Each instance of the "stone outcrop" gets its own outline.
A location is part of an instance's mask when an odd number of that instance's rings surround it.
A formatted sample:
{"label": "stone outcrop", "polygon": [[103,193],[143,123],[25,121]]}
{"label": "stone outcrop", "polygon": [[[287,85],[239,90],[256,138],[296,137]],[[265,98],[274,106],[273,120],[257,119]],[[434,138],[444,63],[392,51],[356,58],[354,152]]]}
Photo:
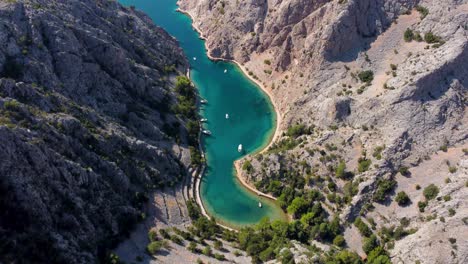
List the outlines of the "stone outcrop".
{"label": "stone outcrop", "polygon": [[1,1],[0,6],[0,253],[0,263],[94,263],[106,257],[108,249],[130,232],[133,226],[144,217],[142,206],[148,199],[148,194],[159,187],[170,185],[184,177],[190,162],[185,121],[175,116],[170,107],[177,101],[173,89],[176,75],[185,74],[188,64],[175,40],[140,12],[124,8],[114,1],[48,1]]}

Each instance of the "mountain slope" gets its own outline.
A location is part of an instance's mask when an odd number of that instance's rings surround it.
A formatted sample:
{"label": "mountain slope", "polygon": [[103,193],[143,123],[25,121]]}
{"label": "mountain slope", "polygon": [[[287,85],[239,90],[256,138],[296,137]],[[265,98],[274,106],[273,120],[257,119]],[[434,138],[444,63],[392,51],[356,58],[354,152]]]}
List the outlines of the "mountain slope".
{"label": "mountain slope", "polygon": [[0,7],[0,149],[0,262],[13,263],[92,263],[104,258],[108,248],[115,245],[144,215],[141,207],[148,199],[149,194],[159,187],[170,186],[186,175],[186,170],[190,163],[189,145],[196,145],[196,139],[190,140],[186,125],[192,115],[176,115],[174,107],[177,103],[175,85],[186,85],[175,80],[176,75],[185,75],[188,65],[176,41],[140,12],[124,8],[113,1],[39,1],[1,1]]}

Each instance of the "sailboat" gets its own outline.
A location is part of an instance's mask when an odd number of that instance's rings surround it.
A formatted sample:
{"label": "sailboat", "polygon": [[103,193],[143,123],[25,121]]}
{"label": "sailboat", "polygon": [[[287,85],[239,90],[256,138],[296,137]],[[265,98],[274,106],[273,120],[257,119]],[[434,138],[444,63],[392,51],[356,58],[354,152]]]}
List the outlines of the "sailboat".
{"label": "sailboat", "polygon": [[242,153],[241,152],[243,151],[243,147],[242,144],[239,144],[238,148],[238,152]]}
{"label": "sailboat", "polygon": [[225,68],[224,73],[227,73],[227,69],[226,70]]}
{"label": "sailboat", "polygon": [[198,59],[195,57],[193,57],[193,60],[196,61]]}
{"label": "sailboat", "polygon": [[258,204],[259,209],[260,208],[262,208],[262,203],[260,201]]}
{"label": "sailboat", "polygon": [[229,114],[226,113],[225,118],[228,119],[229,119]]}

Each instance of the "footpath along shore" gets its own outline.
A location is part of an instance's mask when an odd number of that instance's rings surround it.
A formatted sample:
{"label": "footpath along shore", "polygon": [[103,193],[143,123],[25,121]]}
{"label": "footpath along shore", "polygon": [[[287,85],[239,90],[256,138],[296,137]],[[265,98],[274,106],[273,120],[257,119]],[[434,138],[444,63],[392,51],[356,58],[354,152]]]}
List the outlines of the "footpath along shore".
{"label": "footpath along shore", "polygon": [[[260,81],[254,79],[248,75],[248,72],[245,67],[235,60],[232,60],[214,57],[211,54],[211,50],[207,47],[205,41],[205,47],[207,55],[210,60],[217,61],[225,61],[234,63],[240,68],[244,75],[248,77],[252,81],[268,96],[276,114],[275,131],[268,144],[260,153],[265,152],[275,141],[279,136],[280,132],[281,116],[278,110],[278,108],[273,96],[270,90],[265,87]],[[247,178],[242,174],[240,166],[240,160],[236,160],[234,163],[236,177],[243,187],[257,195],[276,201],[276,198],[268,194],[263,193],[252,186],[247,182]],[[205,216],[209,217],[207,214],[200,196],[200,189],[201,179],[203,175],[204,169],[202,169],[196,177],[195,187],[196,195],[196,199],[199,204],[202,208],[202,211]],[[177,11],[186,15],[190,17],[192,21],[192,27],[199,33],[200,39],[206,40],[206,38],[203,34],[201,30],[194,24],[194,20],[192,15],[188,12],[179,8],[178,7]],[[233,229],[223,226],[224,227],[232,230]],[[250,154],[245,157],[244,158],[250,156]]]}

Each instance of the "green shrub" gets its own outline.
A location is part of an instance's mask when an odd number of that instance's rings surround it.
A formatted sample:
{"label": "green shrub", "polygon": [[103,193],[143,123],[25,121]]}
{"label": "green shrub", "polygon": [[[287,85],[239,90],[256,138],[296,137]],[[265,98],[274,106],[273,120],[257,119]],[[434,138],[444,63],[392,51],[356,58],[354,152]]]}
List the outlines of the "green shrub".
{"label": "green shrub", "polygon": [[358,74],[358,78],[363,82],[369,83],[373,81],[374,75],[373,71],[369,70],[365,70],[367,71],[363,71]]}
{"label": "green shrub", "polygon": [[253,167],[250,161],[248,160],[246,160],[243,165],[242,168],[244,170],[248,172],[248,173],[252,172],[254,168]]}
{"label": "green shrub", "polygon": [[411,201],[408,195],[403,191],[402,191],[398,193],[395,199],[395,201],[399,204],[397,205],[403,206],[408,205],[410,202]]}
{"label": "green shrub", "polygon": [[207,256],[211,256],[212,254],[212,250],[210,246],[208,244],[202,251],[203,254]]}
{"label": "green shrub", "polygon": [[264,64],[269,65],[271,65],[271,61],[267,59],[265,59],[264,62]]}
{"label": "green shrub", "polygon": [[423,19],[429,14],[429,10],[426,8],[422,6],[418,5],[417,7],[416,5],[416,9],[421,15],[421,19]]}
{"label": "green shrub", "polygon": [[158,239],[157,232],[153,229],[151,229],[148,233],[148,237],[151,242],[157,241]]}
{"label": "green shrub", "polygon": [[409,171],[409,168],[404,166],[401,166],[398,171],[400,172],[400,174],[405,176],[408,175]]}
{"label": "green shrub", "polygon": [[363,244],[362,248],[365,253],[368,254],[379,245],[377,238],[374,234],[367,238],[364,238],[363,243]]}
{"label": "green shrub", "polygon": [[223,254],[215,253],[214,255],[215,259],[216,259],[220,261],[224,261],[226,259],[224,255]]}
{"label": "green shrub", "polygon": [[374,201],[378,202],[382,202],[385,200],[386,196],[389,192],[393,190],[393,189],[396,185],[396,181],[395,181],[392,179],[389,180],[385,179],[380,179],[378,182],[378,186],[376,191],[373,197]]}
{"label": "green shrub", "polygon": [[150,242],[147,247],[147,250],[149,254],[154,255],[163,248],[164,244],[162,241],[152,241],[154,242]]}
{"label": "green shrub", "polygon": [[341,235],[337,235],[333,240],[333,244],[339,247],[341,247],[345,246],[346,242],[343,236]]}
{"label": "green shrub", "polygon": [[420,212],[424,212],[427,205],[427,202],[425,201],[419,201],[418,203],[418,207]]}
{"label": "green shrub", "polygon": [[431,32],[427,32],[424,36],[424,40],[429,44],[431,44],[436,43],[441,41],[440,37],[439,37],[435,35]]}
{"label": "green shrub", "polygon": [[360,157],[358,161],[358,171],[362,173],[368,170],[371,164],[372,163],[370,159],[366,159],[365,157]]}
{"label": "green shrub", "polygon": [[413,40],[414,34],[412,30],[408,28],[407,28],[405,32],[404,33],[404,40],[407,42],[411,42]]}
{"label": "green shrub", "polygon": [[439,190],[439,188],[433,184],[428,185],[423,191],[423,193],[424,197],[428,200],[431,200],[438,196]]}
{"label": "green shrub", "polygon": [[297,124],[288,128],[287,132],[286,133],[287,136],[293,137],[295,138],[305,134],[308,134],[309,132],[305,125],[301,124]]}
{"label": "green shrub", "polygon": [[197,244],[195,242],[191,241],[188,246],[187,249],[192,252],[194,252],[192,253],[198,252]]}
{"label": "green shrub", "polygon": [[354,224],[358,229],[362,236],[367,237],[371,236],[372,234],[372,232],[370,228],[364,223],[360,217],[359,217],[355,219]]}

